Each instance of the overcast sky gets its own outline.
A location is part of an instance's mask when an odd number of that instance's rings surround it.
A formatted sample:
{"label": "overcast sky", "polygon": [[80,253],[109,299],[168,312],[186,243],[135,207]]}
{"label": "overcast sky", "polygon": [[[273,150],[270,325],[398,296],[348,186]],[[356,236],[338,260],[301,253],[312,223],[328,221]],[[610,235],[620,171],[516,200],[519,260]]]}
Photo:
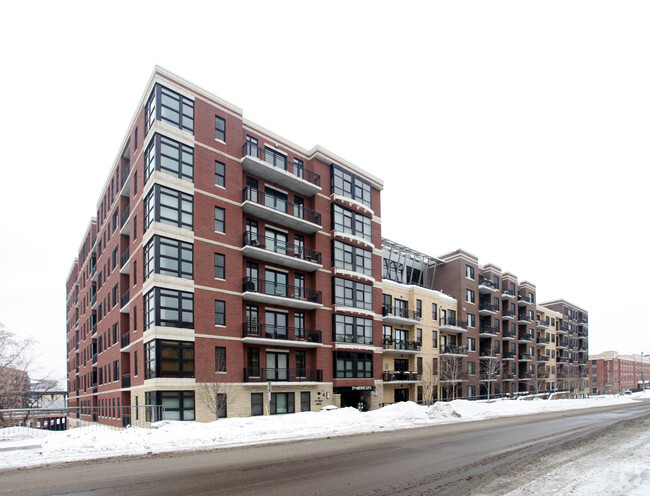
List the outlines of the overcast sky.
{"label": "overcast sky", "polygon": [[245,117],[304,147],[319,144],[383,179],[382,214],[384,236],[436,257],[460,247],[536,285],[539,302],[563,297],[590,311],[590,351],[650,352],[647,311],[650,274],[648,263],[650,92],[650,3],[638,1],[374,2],[191,2],[12,2],[2,7],[0,41],[2,48],[2,176],[0,187],[0,320],[20,336],[34,336],[39,342],[37,357],[42,369],[65,375],[65,282],[100,193],[155,63],[242,108]]}

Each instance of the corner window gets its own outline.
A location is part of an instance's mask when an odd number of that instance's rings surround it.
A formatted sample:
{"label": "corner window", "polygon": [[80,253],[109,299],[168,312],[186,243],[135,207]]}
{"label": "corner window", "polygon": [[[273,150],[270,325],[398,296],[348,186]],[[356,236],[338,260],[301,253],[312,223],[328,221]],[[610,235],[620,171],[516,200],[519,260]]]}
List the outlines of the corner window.
{"label": "corner window", "polygon": [[332,241],[333,253],[333,266],[354,272],[358,272],[368,276],[372,276],[372,252],[355,246],[343,243],[337,240]]}
{"label": "corner window", "polygon": [[332,185],[331,192],[357,201],[370,208],[371,208],[371,187],[369,182],[341,167],[333,164],[332,167]]}
{"label": "corner window", "polygon": [[351,280],[335,277],[334,280],[334,304],[348,306],[369,310],[372,310],[372,286]]}
{"label": "corner window", "polygon": [[475,278],[475,271],[474,267],[470,266],[471,265],[466,265],[466,269],[465,274],[466,278],[469,279],[474,280]]}
{"label": "corner window", "polygon": [[334,334],[333,339],[337,342],[366,344],[370,345],[373,344],[373,320],[351,316],[335,314],[333,317],[333,322]]}
{"label": "corner window", "polygon": [[153,273],[188,279],[193,279],[193,244],[155,235],[147,244],[144,249],[145,275],[144,273],[145,280],[150,277]]}
{"label": "corner window", "polygon": [[173,378],[194,378],[194,342],[163,340],[153,340],[145,343],[145,379],[162,377]]}
{"label": "corner window", "polygon": [[373,354],[369,353],[344,352],[339,351],[334,352],[335,368],[334,378],[373,378]]}
{"label": "corner window", "polygon": [[148,146],[145,152],[145,184],[156,169],[170,175],[192,182],[193,180],[193,174],[194,150],[190,147],[161,135],[155,134]]}
{"label": "corner window", "polygon": [[155,326],[186,328],[194,328],[193,313],[193,293],[168,289],[164,288],[155,287],[144,296],[145,312],[145,330]]}
{"label": "corner window", "polygon": [[215,139],[225,142],[226,140],[226,120],[218,116],[215,116]]}
{"label": "corner window", "polygon": [[152,92],[149,97],[145,106],[145,135],[149,132],[155,120],[160,120],[166,123],[189,133],[193,133],[194,107],[194,101],[156,83]]}
{"label": "corner window", "polygon": [[335,230],[358,237],[370,242],[372,241],[372,232],[371,219],[362,215],[347,209],[337,204],[332,204],[332,228]]}
{"label": "corner window", "polygon": [[145,231],[154,221],[163,223],[181,228],[193,230],[193,196],[158,184],[155,184],[145,199],[145,221],[144,225]]}

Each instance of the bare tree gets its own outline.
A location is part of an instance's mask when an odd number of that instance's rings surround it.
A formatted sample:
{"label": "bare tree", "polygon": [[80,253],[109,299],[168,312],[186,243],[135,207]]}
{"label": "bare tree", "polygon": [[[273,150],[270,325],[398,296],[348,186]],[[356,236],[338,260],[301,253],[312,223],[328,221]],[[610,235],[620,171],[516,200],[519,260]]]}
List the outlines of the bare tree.
{"label": "bare tree", "polygon": [[440,381],[442,382],[447,393],[447,398],[449,398],[451,392],[452,401],[456,398],[456,391],[459,384],[466,380],[467,376],[466,372],[463,367],[464,363],[463,357],[459,356],[444,356],[441,360],[441,366]]}
{"label": "bare tree", "polygon": [[225,355],[216,355],[216,364],[213,382],[205,382],[199,383],[197,390],[200,400],[205,404],[216,419],[222,418],[227,416],[227,407],[228,401],[234,401],[238,393],[238,389],[231,383],[227,382]]}
{"label": "bare tree", "polygon": [[0,322],[0,426],[6,426],[14,422],[14,418],[8,418],[1,410],[29,408],[31,400],[30,395],[30,383],[28,370],[32,357],[33,340],[29,339],[19,339],[4,324]]}
{"label": "bare tree", "polygon": [[430,405],[434,403],[434,401],[438,399],[438,387],[439,383],[438,364],[438,359],[436,357],[431,361],[427,361],[424,366],[424,371],[422,384],[423,396],[423,401],[424,405]]}
{"label": "bare tree", "polygon": [[535,390],[535,394],[539,394],[540,392],[545,390],[545,385],[547,381],[550,376],[549,372],[547,371],[547,367],[542,365],[537,368],[534,375],[533,379],[532,384]]}
{"label": "bare tree", "polygon": [[501,365],[499,360],[495,357],[484,357],[480,359],[480,383],[484,386],[487,391],[487,399],[490,399],[491,384],[497,380],[501,372]]}

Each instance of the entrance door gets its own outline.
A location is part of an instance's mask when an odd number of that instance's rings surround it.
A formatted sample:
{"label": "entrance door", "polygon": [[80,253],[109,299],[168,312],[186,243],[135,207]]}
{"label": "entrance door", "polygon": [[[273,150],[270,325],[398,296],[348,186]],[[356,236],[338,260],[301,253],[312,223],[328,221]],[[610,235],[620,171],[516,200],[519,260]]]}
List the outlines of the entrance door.
{"label": "entrance door", "polygon": [[279,312],[267,311],[265,313],[265,332],[267,338],[276,339],[287,339],[287,314]]}
{"label": "entrance door", "polygon": [[409,401],[409,390],[405,388],[394,389],[394,401],[395,403]]}

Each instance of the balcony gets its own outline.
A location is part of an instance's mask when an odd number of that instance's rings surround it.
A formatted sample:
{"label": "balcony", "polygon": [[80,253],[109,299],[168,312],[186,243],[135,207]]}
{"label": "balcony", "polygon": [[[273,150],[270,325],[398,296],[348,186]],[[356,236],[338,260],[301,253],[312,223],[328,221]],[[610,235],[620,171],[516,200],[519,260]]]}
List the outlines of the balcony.
{"label": "balcony", "polygon": [[538,355],[537,357],[537,361],[540,362],[548,362],[550,359],[550,357],[545,355]]}
{"label": "balcony", "polygon": [[503,360],[513,360],[517,357],[516,353],[511,352],[507,351],[504,351],[503,354]]}
{"label": "balcony", "polygon": [[550,344],[550,340],[549,337],[544,336],[538,336],[536,342],[537,340],[537,344],[544,346],[546,346]]}
{"label": "balcony", "polygon": [[120,313],[129,313],[130,305],[130,294],[128,288],[126,292],[122,294],[120,301]]}
{"label": "balcony", "polygon": [[517,336],[517,332],[513,330],[503,330],[502,333],[502,339],[505,340],[512,340],[516,338]]}
{"label": "balcony", "polygon": [[126,374],[121,376],[121,382],[122,388],[129,388],[131,387],[130,374]]}
{"label": "balcony", "polygon": [[479,276],[478,290],[480,294],[491,294],[499,290],[497,286],[491,281],[487,279],[482,276]]}
{"label": "balcony", "polygon": [[567,324],[563,324],[558,327],[557,329],[557,333],[561,334],[562,333],[566,333],[570,331],[571,330],[569,325]]}
{"label": "balcony", "polygon": [[549,329],[550,325],[551,324],[547,321],[536,320],[536,327],[539,329],[545,329],[543,330]]}
{"label": "balcony", "polygon": [[560,348],[567,348],[569,344],[567,339],[560,339],[557,343],[557,347]]}
{"label": "balcony", "polygon": [[479,336],[482,337],[490,338],[498,336],[499,332],[499,331],[496,327],[490,326],[480,326]]}
{"label": "balcony", "polygon": [[307,272],[313,272],[322,268],[321,258],[321,252],[307,248],[303,246],[285,242],[269,236],[258,235],[250,232],[243,233],[243,245],[242,254],[247,257],[265,261]]}
{"label": "balcony", "polygon": [[127,206],[125,210],[121,216],[120,227],[120,234],[128,236],[129,234],[129,224],[130,206]]}
{"label": "balcony", "polygon": [[244,382],[322,382],[323,378],[323,373],[322,369],[309,369],[269,368],[249,367],[244,369]]}
{"label": "balcony", "polygon": [[503,373],[502,375],[502,379],[505,381],[511,381],[515,379],[515,375],[512,373]]}
{"label": "balcony", "polygon": [[518,358],[520,362],[521,361],[532,361],[533,358],[531,354],[525,353],[520,353]]}
{"label": "balcony", "polygon": [[383,374],[383,382],[416,382],[421,380],[421,373],[414,371],[385,371]]}
{"label": "balcony", "polygon": [[245,277],[243,280],[242,298],[246,300],[278,305],[288,306],[294,308],[304,309],[308,310],[322,307],[322,292],[308,288],[278,283],[257,278]]}
{"label": "balcony", "polygon": [[556,359],[556,362],[560,364],[564,363],[568,363],[568,357],[566,356],[560,356],[558,355]]}
{"label": "balcony", "polygon": [[467,351],[468,351],[466,346],[460,346],[449,345],[443,346],[441,348],[440,354],[443,355],[467,356]]}
{"label": "balcony", "polygon": [[519,314],[518,319],[518,324],[530,324],[533,322],[532,319],[528,316],[524,314]]}
{"label": "balcony", "polygon": [[247,142],[242,146],[242,157],[241,161],[243,170],[255,175],[271,181],[286,188],[304,195],[311,197],[321,191],[320,176],[309,170],[287,161],[285,156],[275,151]]}
{"label": "balcony", "polygon": [[577,333],[578,337],[581,338],[587,338],[588,336],[588,332],[585,330],[578,330]]}
{"label": "balcony", "polygon": [[521,307],[525,307],[525,306],[533,304],[533,302],[531,298],[526,296],[518,295],[517,300],[518,298],[518,305]]}
{"label": "balcony", "polygon": [[463,321],[458,321],[454,318],[440,318],[440,330],[445,332],[454,333],[467,333],[467,322]]}
{"label": "balcony", "polygon": [[479,307],[479,315],[486,316],[493,315],[497,314],[498,310],[499,310],[497,306],[486,302],[480,302]]}
{"label": "balcony", "polygon": [[243,337],[242,342],[251,344],[268,345],[278,346],[279,345],[308,348],[318,347],[322,341],[322,332],[318,330],[313,330],[294,327],[269,325],[250,322],[244,322],[242,325],[242,330]]}
{"label": "balcony", "polygon": [[506,310],[504,310],[502,314],[502,319],[505,320],[511,320],[515,318],[516,316],[516,314],[514,312]]}
{"label": "balcony", "polygon": [[321,229],[321,214],[305,207],[301,204],[292,203],[280,197],[247,186],[243,191],[243,201],[242,208],[245,213],[254,216],[273,222],[307,234],[313,234]]}
{"label": "balcony", "polygon": [[588,319],[584,317],[580,317],[578,320],[579,324],[584,325],[588,325]]}
{"label": "balcony", "polygon": [[121,176],[120,186],[121,190],[121,195],[128,197],[130,196],[129,186],[130,178],[130,166],[131,165],[127,164]]}
{"label": "balcony", "polygon": [[515,294],[512,290],[506,289],[502,291],[502,298],[505,299],[510,299],[515,298],[516,295]]}
{"label": "balcony", "polygon": [[388,338],[383,338],[383,343],[384,353],[413,354],[419,352],[421,349],[421,343],[417,341],[400,340],[396,339]]}
{"label": "balcony", "polygon": [[421,315],[418,315],[415,310],[411,310],[401,307],[384,305],[382,308],[383,321],[392,324],[408,326],[418,325],[421,320]]}
{"label": "balcony", "polygon": [[523,332],[519,332],[518,339],[521,342],[532,342],[533,340],[534,339],[532,334],[531,333]]}
{"label": "balcony", "polygon": [[129,247],[127,247],[124,253],[121,255],[120,260],[120,273],[123,274],[130,274],[130,265],[128,262],[130,255],[130,251]]}
{"label": "balcony", "polygon": [[499,352],[493,349],[487,348],[480,350],[479,355],[482,358],[494,358],[498,357],[499,353]]}
{"label": "balcony", "polygon": [[527,372],[520,372],[518,375],[519,380],[529,380],[532,378],[531,373]]}
{"label": "balcony", "polygon": [[130,333],[128,332],[124,334],[123,334],[120,339],[121,352],[128,352],[130,349]]}

